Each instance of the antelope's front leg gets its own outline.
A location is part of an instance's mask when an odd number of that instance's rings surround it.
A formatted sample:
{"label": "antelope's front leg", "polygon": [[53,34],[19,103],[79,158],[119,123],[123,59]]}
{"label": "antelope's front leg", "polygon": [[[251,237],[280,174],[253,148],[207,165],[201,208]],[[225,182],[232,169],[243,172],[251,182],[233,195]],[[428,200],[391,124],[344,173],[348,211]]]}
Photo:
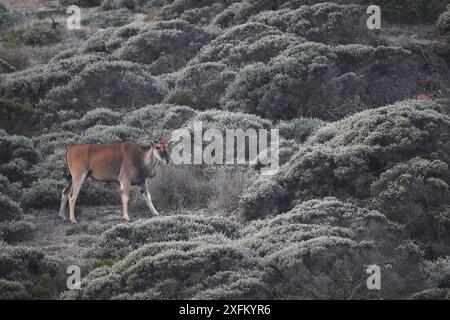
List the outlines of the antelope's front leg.
{"label": "antelope's front leg", "polygon": [[129,221],[128,208],[129,197],[130,183],[127,179],[122,179],[120,182],[121,190],[122,196],[121,194],[123,206],[123,218],[125,221]]}
{"label": "antelope's front leg", "polygon": [[146,179],[145,182],[145,194],[143,191],[142,194],[150,210],[153,215],[158,216],[159,214],[152,202],[152,201],[148,186],[148,180],[150,179]]}

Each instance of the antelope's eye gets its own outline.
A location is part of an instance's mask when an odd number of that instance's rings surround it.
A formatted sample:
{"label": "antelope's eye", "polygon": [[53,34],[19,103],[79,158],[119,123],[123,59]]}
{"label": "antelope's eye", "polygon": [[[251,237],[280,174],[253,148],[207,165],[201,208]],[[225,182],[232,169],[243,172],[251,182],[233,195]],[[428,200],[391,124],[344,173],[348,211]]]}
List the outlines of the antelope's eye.
{"label": "antelope's eye", "polygon": [[161,148],[158,146],[156,146],[156,149],[159,150]]}

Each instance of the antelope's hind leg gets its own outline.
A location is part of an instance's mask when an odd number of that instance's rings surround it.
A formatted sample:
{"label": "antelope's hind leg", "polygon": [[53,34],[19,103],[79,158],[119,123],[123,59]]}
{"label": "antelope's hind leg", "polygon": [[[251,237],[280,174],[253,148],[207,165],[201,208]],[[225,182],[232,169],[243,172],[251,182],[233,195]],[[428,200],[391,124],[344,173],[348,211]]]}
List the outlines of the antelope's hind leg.
{"label": "antelope's hind leg", "polygon": [[69,201],[70,217],[70,221],[75,224],[76,223],[75,214],[75,204],[82,185],[87,176],[88,172],[85,172],[85,173],[78,177],[73,176],[72,181],[72,186],[69,195]]}
{"label": "antelope's hind leg", "polygon": [[71,191],[72,183],[72,181],[70,181],[67,186],[63,189],[61,199],[61,203],[59,212],[59,216],[62,220],[66,220],[65,213],[65,208],[67,204],[70,191]]}

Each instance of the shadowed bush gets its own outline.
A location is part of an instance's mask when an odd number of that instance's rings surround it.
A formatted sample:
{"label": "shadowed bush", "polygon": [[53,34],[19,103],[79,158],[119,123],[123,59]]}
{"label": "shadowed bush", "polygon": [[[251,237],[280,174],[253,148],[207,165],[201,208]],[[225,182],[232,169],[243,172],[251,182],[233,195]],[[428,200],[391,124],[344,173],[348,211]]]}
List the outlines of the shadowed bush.
{"label": "shadowed bush", "polygon": [[[436,102],[418,102],[406,101],[394,105],[363,112],[326,126],[319,130],[279,172],[276,176],[259,178],[241,197],[240,204],[243,215],[248,218],[256,218],[285,211],[293,206],[295,202],[330,195],[346,198],[358,199],[364,203],[371,200],[370,186],[373,185],[375,203],[385,203],[387,207],[377,206],[383,213],[400,222],[409,221],[409,234],[421,239],[430,237],[436,239],[436,229],[424,230],[420,221],[415,220],[414,212],[426,212],[431,209],[435,225],[443,228],[443,235],[448,233],[448,224],[436,221],[439,216],[446,217],[441,208],[445,203],[441,198],[436,202],[433,197],[448,192],[449,177],[448,170],[450,145],[447,143],[450,130],[450,120],[447,107]],[[424,160],[410,160],[416,156],[425,157]],[[388,202],[396,208],[391,211]],[[439,246],[439,240],[434,244]]]}
{"label": "shadowed bush", "polygon": [[[381,267],[386,282],[378,296],[405,295],[424,289],[424,284],[417,272],[419,263],[423,260],[422,254],[413,243],[402,241],[402,228],[391,223],[380,213],[364,209],[329,198],[307,202],[288,213],[244,226],[225,218],[182,215],[158,218],[148,221],[116,226],[105,232],[89,252],[89,256],[103,259],[112,257],[120,259],[111,266],[94,269],[82,282],[82,289],[63,292],[62,299],[150,299],[191,298],[211,299],[216,298],[239,299],[314,298],[353,299],[375,297],[373,292],[358,284],[358,279],[366,274],[364,265],[375,260]],[[403,280],[407,276],[416,275],[417,282],[411,284]],[[390,238],[379,237],[384,232],[389,232]],[[396,261],[390,260],[395,255]]]}

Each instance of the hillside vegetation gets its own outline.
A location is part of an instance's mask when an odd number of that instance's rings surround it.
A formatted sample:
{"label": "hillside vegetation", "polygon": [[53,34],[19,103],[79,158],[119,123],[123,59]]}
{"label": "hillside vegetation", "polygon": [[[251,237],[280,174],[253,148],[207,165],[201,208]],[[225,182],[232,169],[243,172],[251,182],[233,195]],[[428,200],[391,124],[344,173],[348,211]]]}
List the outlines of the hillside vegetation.
{"label": "hillside vegetation", "polygon": [[[450,1],[280,0],[61,0],[56,7],[43,0],[41,10],[11,1],[0,4],[0,299],[449,299],[450,286]],[[77,143],[111,143],[131,139],[145,146],[158,137],[169,137],[175,129],[193,130],[193,123],[201,121],[204,129],[278,129],[280,134],[280,170],[273,176],[260,175],[259,166],[180,165],[163,168],[151,182],[152,199],[162,216],[151,218],[144,202],[132,193],[130,223],[121,223],[119,185],[86,181],[76,205],[80,223],[74,227],[56,219],[66,173],[65,148]],[[82,7],[82,30],[67,30],[65,8],[73,3]],[[81,267],[83,277],[80,291],[66,289],[66,267],[74,264]],[[369,30],[366,25],[368,4],[379,4],[383,13],[381,30]],[[372,264],[382,268],[382,289],[368,290],[366,268]]]}

